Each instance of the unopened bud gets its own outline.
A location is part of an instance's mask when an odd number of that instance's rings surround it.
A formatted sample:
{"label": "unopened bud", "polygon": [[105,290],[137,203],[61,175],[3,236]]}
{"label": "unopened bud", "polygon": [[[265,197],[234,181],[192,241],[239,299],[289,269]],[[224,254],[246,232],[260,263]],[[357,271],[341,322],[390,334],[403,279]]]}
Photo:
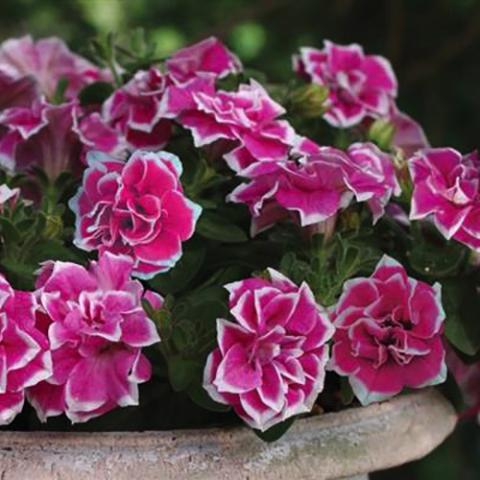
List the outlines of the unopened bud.
{"label": "unopened bud", "polygon": [[326,110],[325,105],[325,101],[327,100],[329,92],[327,87],[323,85],[313,84],[314,83],[302,86],[296,89],[291,93],[289,98],[292,112],[306,118],[313,118],[322,116]]}
{"label": "unopened bud", "polygon": [[371,125],[368,132],[368,138],[377,145],[380,149],[385,150],[389,150],[392,142],[395,131],[394,125],[387,120],[381,119],[376,119]]}
{"label": "unopened bud", "polygon": [[47,215],[45,226],[42,233],[42,236],[47,239],[51,239],[58,238],[61,234],[63,230],[63,223],[61,217],[57,215]]}

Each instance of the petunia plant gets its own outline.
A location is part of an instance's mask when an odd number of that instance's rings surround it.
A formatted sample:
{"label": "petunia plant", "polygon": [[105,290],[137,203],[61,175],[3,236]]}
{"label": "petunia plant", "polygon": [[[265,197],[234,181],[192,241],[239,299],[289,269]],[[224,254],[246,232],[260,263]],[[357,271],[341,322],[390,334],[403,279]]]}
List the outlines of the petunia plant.
{"label": "petunia plant", "polygon": [[173,53],[167,58],[156,58],[154,47],[137,31],[131,38],[105,37],[92,41],[91,61],[74,53],[58,38],[5,40],[0,47],[0,422],[21,429],[153,430],[245,423],[266,441],[280,437],[297,418],[383,401],[411,390],[437,385],[449,394],[457,383],[469,415],[480,412],[480,162],[476,152],[464,155],[450,147],[430,146],[421,126],[398,107],[398,81],[388,59],[365,52],[360,45],[339,45],[327,40],[323,46],[301,48],[294,56],[290,82],[281,84],[243,66],[238,57],[213,36]]}

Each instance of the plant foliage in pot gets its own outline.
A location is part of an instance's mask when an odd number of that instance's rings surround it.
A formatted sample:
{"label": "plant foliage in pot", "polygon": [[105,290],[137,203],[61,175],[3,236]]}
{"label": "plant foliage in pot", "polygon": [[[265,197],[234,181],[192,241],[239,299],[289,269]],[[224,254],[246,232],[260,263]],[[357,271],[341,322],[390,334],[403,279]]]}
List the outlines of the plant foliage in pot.
{"label": "plant foliage in pot", "polygon": [[[71,52],[59,39],[14,38],[0,44],[0,322],[0,421],[8,430],[38,432],[28,438],[51,442],[79,438],[77,432],[198,429],[197,440],[225,432],[267,454],[261,442],[278,441],[290,446],[303,434],[320,449],[327,430],[331,447],[342,434],[333,427],[336,421],[354,422],[357,414],[390,422],[392,438],[409,443],[400,433],[404,420],[389,413],[391,409],[418,422],[417,440],[435,430],[423,449],[374,464],[357,453],[364,466],[315,474],[328,478],[382,468],[426,454],[451,431],[456,421],[450,405],[437,393],[411,391],[444,384],[449,366],[473,414],[479,409],[477,356],[480,339],[477,317],[480,310],[478,255],[480,240],[479,158],[475,152],[464,156],[452,148],[430,147],[421,126],[397,107],[397,80],[389,62],[355,44],[345,46],[326,41],[322,48],[303,47],[293,58],[293,75],[287,84],[269,83],[260,72],[245,69],[238,58],[216,38],[208,38],[160,60],[140,30],[126,40],[112,35],[91,42],[93,63]],[[4,441],[25,446],[17,433],[4,433]],[[235,425],[244,422],[261,440]],[[302,425],[280,439],[300,417]]]}

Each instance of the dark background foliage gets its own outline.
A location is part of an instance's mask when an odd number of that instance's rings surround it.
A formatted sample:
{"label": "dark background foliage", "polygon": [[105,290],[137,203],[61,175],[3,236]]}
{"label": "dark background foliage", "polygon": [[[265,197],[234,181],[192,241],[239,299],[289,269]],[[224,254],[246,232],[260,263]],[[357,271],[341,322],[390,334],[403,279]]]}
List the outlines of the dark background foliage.
{"label": "dark background foliage", "polygon": [[[185,44],[213,34],[225,40],[250,67],[262,70],[273,80],[285,80],[291,76],[290,54],[302,45],[321,46],[324,37],[340,43],[359,42],[368,52],[383,54],[392,61],[400,83],[400,107],[419,120],[434,146],[452,146],[466,152],[477,148],[480,126],[480,63],[478,55],[480,47],[480,0],[175,0],[0,0],[0,39],[30,33],[37,37],[55,35],[62,37],[76,50],[88,56],[87,40],[99,32],[117,31],[126,32],[138,26],[145,28],[151,41],[156,43],[158,56],[163,56]],[[426,459],[408,466],[372,476],[378,479],[427,480],[480,479],[480,427],[464,423],[450,440]]]}

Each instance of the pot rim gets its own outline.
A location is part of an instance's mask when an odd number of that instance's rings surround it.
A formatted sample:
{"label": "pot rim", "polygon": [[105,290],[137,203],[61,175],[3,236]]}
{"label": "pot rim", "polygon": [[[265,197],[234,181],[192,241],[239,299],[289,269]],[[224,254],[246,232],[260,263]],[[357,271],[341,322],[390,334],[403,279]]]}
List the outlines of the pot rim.
{"label": "pot rim", "polygon": [[[68,470],[70,464],[80,461],[90,461],[95,463],[108,461],[120,462],[118,455],[131,460],[122,466],[126,474],[116,473],[116,479],[130,479],[140,467],[144,469],[143,478],[154,478],[162,472],[162,478],[231,478],[245,478],[246,474],[259,474],[259,478],[307,478],[326,479],[366,473],[399,465],[425,456],[441,443],[453,430],[456,424],[457,416],[451,404],[435,389],[426,389],[418,392],[401,395],[385,402],[299,419],[285,435],[274,443],[266,443],[256,437],[253,432],[243,426],[186,430],[132,432],[93,432],[5,431],[0,434],[0,461],[3,467],[5,461],[22,453],[25,463],[52,461]],[[156,472],[156,476],[148,477],[148,468]]]}

